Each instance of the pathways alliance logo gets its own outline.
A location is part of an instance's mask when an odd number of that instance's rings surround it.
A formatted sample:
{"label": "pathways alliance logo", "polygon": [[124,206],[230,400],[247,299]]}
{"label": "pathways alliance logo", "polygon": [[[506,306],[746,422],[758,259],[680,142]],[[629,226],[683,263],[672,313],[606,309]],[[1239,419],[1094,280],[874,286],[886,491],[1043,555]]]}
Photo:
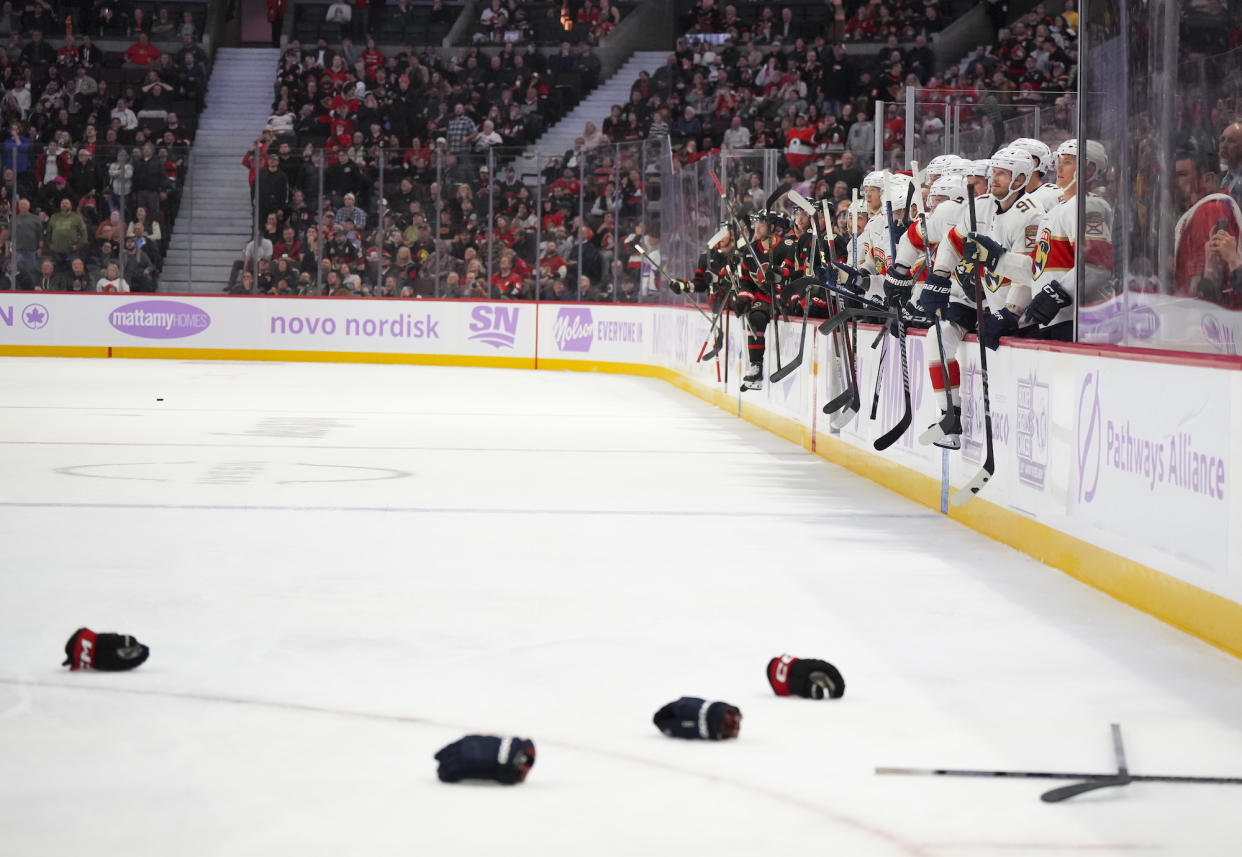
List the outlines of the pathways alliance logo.
{"label": "pathways alliance logo", "polygon": [[164,339],[183,338],[197,335],[211,325],[211,319],[208,313],[192,305],[175,301],[147,300],[126,304],[110,311],[109,322],[117,331],[133,336],[150,339]]}
{"label": "pathways alliance logo", "polygon": [[481,305],[473,308],[469,325],[470,334],[467,338],[472,341],[479,341],[498,349],[504,348],[511,349],[515,346],[520,307],[515,306],[497,306]]}
{"label": "pathways alliance logo", "polygon": [[589,308],[564,307],[559,310],[553,329],[553,335],[559,351],[589,353],[594,339],[593,318]]}

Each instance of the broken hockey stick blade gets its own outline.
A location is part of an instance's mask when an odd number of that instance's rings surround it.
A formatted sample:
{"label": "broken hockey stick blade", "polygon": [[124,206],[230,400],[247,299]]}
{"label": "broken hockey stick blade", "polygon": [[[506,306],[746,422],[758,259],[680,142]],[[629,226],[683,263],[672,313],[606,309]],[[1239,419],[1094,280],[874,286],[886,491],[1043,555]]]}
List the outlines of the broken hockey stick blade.
{"label": "broken hockey stick blade", "polygon": [[1134,780],[1131,776],[1113,776],[1092,779],[1055,788],[1041,794],[1041,801],[1048,803],[1060,802],[1084,793],[1104,788],[1119,787],[1131,784]]}
{"label": "broken hockey stick blade", "polygon": [[1089,779],[1083,782],[1066,785],[1052,789],[1041,795],[1041,801],[1048,803],[1060,802],[1084,793],[1105,788],[1126,786],[1133,782],[1126,760],[1120,725],[1115,722],[1110,726],[1117,769],[1117,775],[1110,777]]}

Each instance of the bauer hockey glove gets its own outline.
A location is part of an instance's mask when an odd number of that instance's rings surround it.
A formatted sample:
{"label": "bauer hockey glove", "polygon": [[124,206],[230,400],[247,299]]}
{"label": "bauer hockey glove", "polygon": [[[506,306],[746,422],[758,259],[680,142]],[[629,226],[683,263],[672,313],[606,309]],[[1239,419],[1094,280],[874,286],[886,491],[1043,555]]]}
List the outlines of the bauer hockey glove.
{"label": "bauer hockey glove", "polygon": [[908,267],[900,264],[894,264],[885,275],[883,287],[887,303],[891,306],[900,306],[910,299],[913,289],[913,280]]}
{"label": "bauer hockey glove", "polygon": [[96,633],[84,627],[79,629],[70,637],[65,646],[66,659],[61,666],[69,666],[71,670],[91,669],[101,671],[121,671],[133,669],[145,662],[149,655],[149,648],[131,636],[113,633]]}
{"label": "bauer hockey glove", "polygon": [[987,348],[994,350],[999,349],[999,338],[1012,335],[1019,330],[1019,319],[1012,311],[1007,308],[1002,309],[986,318],[985,323],[983,339]]}
{"label": "bauer hockey glove", "polygon": [[938,310],[942,312],[948,307],[951,285],[950,278],[936,272],[931,272],[928,276],[918,300],[918,307],[922,315],[933,318]]}
{"label": "bauer hockey glove", "polygon": [[766,669],[767,678],[777,696],[797,695],[806,698],[818,699],[827,698],[834,699],[843,696],[845,684],[840,672],[830,663],[815,659],[800,659],[787,654],[770,660]]}
{"label": "bauer hockey glove", "polygon": [[738,737],[742,715],[737,707],[721,701],[710,702],[701,698],[683,697],[664,706],[656,712],[652,720],[665,736],[689,739],[722,740]]}
{"label": "bauer hockey glove", "polygon": [[1024,318],[1026,321],[1044,325],[1050,324],[1059,312],[1072,304],[1072,298],[1062,287],[1059,282],[1054,280],[1044,285],[1027,308]]}
{"label": "bauer hockey glove", "polygon": [[922,329],[930,328],[934,322],[934,317],[925,315],[916,303],[908,300],[902,310],[906,323],[907,327]]}
{"label": "bauer hockey glove", "polygon": [[998,242],[984,235],[972,232],[968,234],[965,243],[964,259],[981,264],[990,271],[994,272],[999,261],[1006,251]]}
{"label": "bauer hockey glove", "polygon": [[534,763],[536,750],[533,742],[527,739],[478,735],[468,735],[442,748],[434,757],[439,763],[437,774],[442,782],[457,782],[463,779],[493,780],[506,786],[523,782]]}

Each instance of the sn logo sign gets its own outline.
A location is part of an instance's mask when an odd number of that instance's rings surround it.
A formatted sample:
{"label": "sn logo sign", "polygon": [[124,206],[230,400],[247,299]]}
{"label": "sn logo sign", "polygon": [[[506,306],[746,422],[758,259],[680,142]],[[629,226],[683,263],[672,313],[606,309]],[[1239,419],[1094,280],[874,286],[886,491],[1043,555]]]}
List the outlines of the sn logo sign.
{"label": "sn logo sign", "polygon": [[502,306],[480,305],[473,308],[469,325],[470,334],[468,340],[477,340],[496,348],[514,348],[518,326],[519,315],[521,308],[517,306]]}

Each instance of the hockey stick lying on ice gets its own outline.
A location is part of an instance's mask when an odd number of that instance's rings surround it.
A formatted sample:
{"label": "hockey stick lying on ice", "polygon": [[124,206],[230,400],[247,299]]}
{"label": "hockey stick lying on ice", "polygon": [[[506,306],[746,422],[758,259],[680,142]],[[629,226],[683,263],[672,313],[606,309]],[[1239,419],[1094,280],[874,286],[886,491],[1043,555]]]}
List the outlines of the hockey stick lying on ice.
{"label": "hockey stick lying on ice", "polygon": [[[873,446],[877,451],[885,450],[898,440],[908,429],[912,421],[913,413],[907,354],[907,328],[900,303],[894,300],[899,344],[903,391],[904,411],[898,422],[890,430],[874,441]],[[896,225],[894,220],[891,199],[885,202],[890,242],[891,259],[896,263],[897,249]],[[905,209],[909,209],[914,190],[913,181],[908,187]]]}
{"label": "hockey stick lying on ice", "polygon": [[1242,785],[1242,777],[1209,777],[1162,775],[1142,775],[1129,773],[1120,741],[1120,726],[1113,724],[1114,746],[1118,761],[1118,773],[1050,772],[967,769],[888,767],[876,767],[875,774],[883,775],[946,776],[956,777],[1075,780],[1080,782],[1050,790],[1040,797],[1045,802],[1059,802],[1089,791],[1141,782],[1193,784]]}
{"label": "hockey stick lying on ice", "polygon": [[[986,451],[985,460],[980,470],[971,481],[952,495],[951,501],[954,506],[960,506],[973,499],[992,477],[995,471],[992,422],[990,408],[986,347],[984,341],[985,316],[983,306],[983,292],[984,286],[979,266],[975,266],[976,313],[977,319],[977,337],[980,355],[980,370]],[[974,194],[968,194],[968,201],[971,232],[975,232],[977,228]]]}
{"label": "hockey stick lying on ice", "polygon": [[1116,776],[1109,778],[1097,778],[1052,789],[1041,795],[1041,800],[1045,802],[1059,802],[1083,793],[1103,788],[1124,786],[1133,782],[1126,761],[1119,724],[1111,724],[1112,737],[1116,762],[1118,770]]}

